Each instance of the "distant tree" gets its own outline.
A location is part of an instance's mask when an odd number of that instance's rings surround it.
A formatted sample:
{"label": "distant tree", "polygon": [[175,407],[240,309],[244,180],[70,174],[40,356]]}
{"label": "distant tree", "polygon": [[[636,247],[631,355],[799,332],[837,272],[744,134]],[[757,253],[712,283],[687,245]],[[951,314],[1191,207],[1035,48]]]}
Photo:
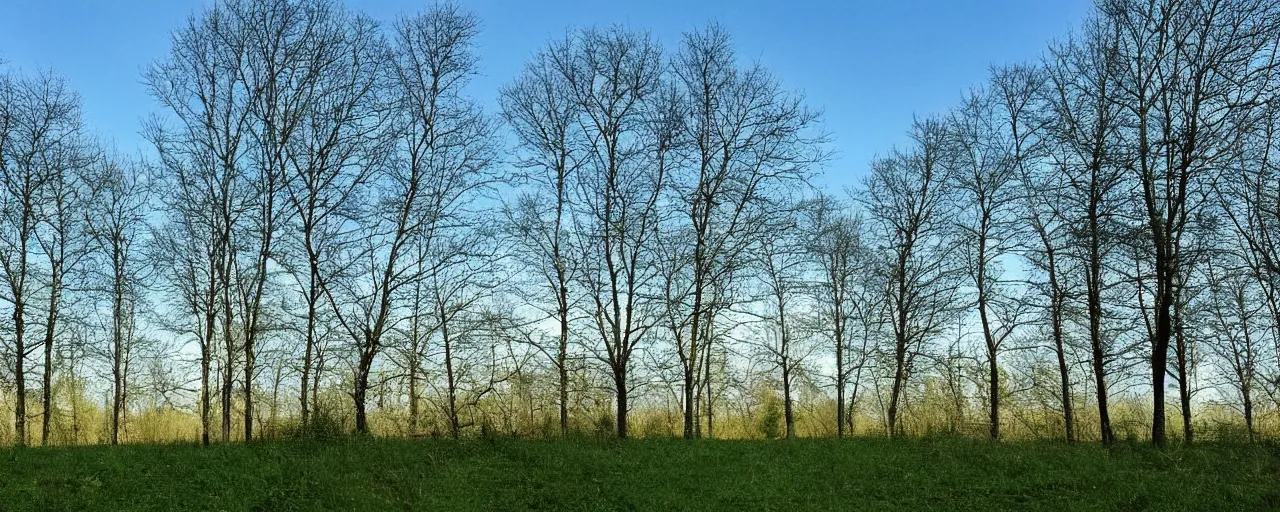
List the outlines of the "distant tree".
{"label": "distant tree", "polygon": [[850,206],[828,195],[820,195],[801,206],[799,228],[804,238],[803,244],[808,258],[819,271],[813,291],[816,308],[822,317],[821,324],[829,330],[834,349],[835,367],[837,437],[845,436],[846,424],[852,431],[852,404],[857,401],[858,378],[854,379],[853,395],[845,399],[851,371],[860,371],[866,363],[868,356],[867,345],[853,351],[853,360],[849,357],[855,321],[862,322],[862,331],[866,334],[876,314],[868,314],[874,306],[862,279],[869,270],[867,263],[868,259],[862,238],[863,230],[861,218],[850,215]]}
{"label": "distant tree", "polygon": [[764,325],[761,329],[761,345],[770,365],[775,367],[780,377],[783,402],[783,417],[786,439],[795,438],[794,392],[806,358],[812,350],[803,343],[805,336],[802,319],[798,310],[802,303],[804,282],[803,275],[805,261],[800,231],[795,224],[776,223],[772,236],[764,237],[759,246],[756,260],[761,291],[758,299],[762,304],[758,316]]}
{"label": "distant tree", "polygon": [[1255,396],[1265,347],[1263,337],[1258,328],[1258,323],[1266,307],[1267,301],[1261,299],[1257,285],[1243,265],[1232,266],[1208,264],[1204,266],[1208,288],[1207,302],[1214,324],[1212,331],[1214,335],[1208,347],[1216,356],[1217,364],[1227,376],[1231,387],[1237,394],[1250,441],[1256,440],[1255,419]]}

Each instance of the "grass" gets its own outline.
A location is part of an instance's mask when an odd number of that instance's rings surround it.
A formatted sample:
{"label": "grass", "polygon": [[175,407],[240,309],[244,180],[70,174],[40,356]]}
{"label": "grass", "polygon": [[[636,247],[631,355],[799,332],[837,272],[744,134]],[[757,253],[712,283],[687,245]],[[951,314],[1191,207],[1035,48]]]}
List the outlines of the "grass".
{"label": "grass", "polygon": [[1046,443],[996,443],[958,439],[890,440],[706,441],[656,440],[618,441],[451,441],[378,439],[352,439],[326,442],[298,441],[215,446],[155,445],[0,449],[0,510],[753,510],[1256,510],[1280,507],[1280,448],[1238,445],[1201,445],[1160,450],[1126,444],[1111,449]]}

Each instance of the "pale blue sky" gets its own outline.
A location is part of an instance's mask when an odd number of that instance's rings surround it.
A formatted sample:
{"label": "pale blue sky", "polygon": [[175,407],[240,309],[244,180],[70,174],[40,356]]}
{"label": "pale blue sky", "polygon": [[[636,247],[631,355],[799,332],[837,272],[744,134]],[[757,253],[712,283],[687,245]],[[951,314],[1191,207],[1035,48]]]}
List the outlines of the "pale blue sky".
{"label": "pale blue sky", "polygon": [[[835,156],[821,181],[834,189],[852,184],[864,173],[870,158],[903,141],[913,114],[937,113],[951,106],[968,87],[981,83],[991,65],[1039,59],[1049,41],[1064,36],[1092,9],[1092,0],[902,0],[881,2],[816,0],[773,1],[687,0],[631,1],[533,1],[463,0],[459,3],[477,14],[484,25],[479,40],[482,74],[472,85],[472,93],[491,112],[495,110],[498,87],[516,75],[529,55],[570,27],[617,24],[650,31],[668,48],[675,48],[682,32],[714,20],[731,30],[741,57],[758,60],[774,71],[787,87],[804,91],[812,105],[825,111],[825,127],[834,139]],[[170,32],[211,0],[0,0],[0,59],[27,72],[50,68],[66,76],[83,97],[87,122],[93,131],[128,152],[148,149],[138,132],[141,120],[156,109],[138,78],[145,66],[166,54]],[[384,21],[429,5],[424,0],[347,0],[349,6]]]}

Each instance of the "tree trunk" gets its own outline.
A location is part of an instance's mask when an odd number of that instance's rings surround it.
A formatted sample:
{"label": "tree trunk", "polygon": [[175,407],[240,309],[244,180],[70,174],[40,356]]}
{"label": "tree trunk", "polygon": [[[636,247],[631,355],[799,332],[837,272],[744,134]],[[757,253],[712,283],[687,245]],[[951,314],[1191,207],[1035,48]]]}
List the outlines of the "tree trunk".
{"label": "tree trunk", "polygon": [[364,435],[369,434],[366,409],[366,397],[373,356],[372,350],[367,348],[361,350],[356,372],[352,395],[355,408],[355,428],[357,433]]}
{"label": "tree trunk", "polygon": [[614,375],[616,395],[616,422],[617,434],[619,439],[628,439],[628,389],[626,379],[626,371],[625,367],[614,367]]}
{"label": "tree trunk", "polygon": [[16,391],[15,414],[15,443],[19,446],[27,445],[26,424],[26,387],[25,370],[26,348],[24,342],[25,331],[24,314],[24,300],[19,291],[15,296],[12,318],[14,322],[15,356],[15,383]]}
{"label": "tree trunk", "polygon": [[450,429],[450,434],[453,439],[458,439],[460,435],[460,426],[457,403],[457,385],[453,362],[453,343],[448,327],[447,315],[443,302],[440,302],[438,309],[443,346],[447,385],[447,412]]}
{"label": "tree trunk", "polygon": [[557,358],[559,403],[559,413],[560,431],[562,438],[569,434],[568,418],[569,396],[568,397],[569,378],[567,364],[567,358],[569,331],[569,326],[567,304],[567,290],[562,285],[560,296],[561,305],[560,312],[560,335]]}
{"label": "tree trunk", "polygon": [[1153,395],[1153,410],[1151,435],[1153,444],[1158,447],[1164,447],[1167,443],[1166,435],[1165,400],[1165,375],[1167,371],[1167,364],[1169,340],[1171,335],[1171,314],[1172,298],[1169,286],[1165,283],[1155,315],[1156,331],[1153,342],[1151,358],[1151,371]]}
{"label": "tree trunk", "polygon": [[1061,404],[1063,412],[1065,434],[1067,443],[1075,443],[1074,415],[1071,392],[1069,368],[1066,358],[1064,339],[1064,327],[1063,322],[1065,297],[1057,277],[1055,254],[1051,249],[1047,251],[1049,280],[1051,297],[1051,317],[1053,337],[1059,371]]}
{"label": "tree trunk", "polygon": [[1183,433],[1183,441],[1189,444],[1193,442],[1194,434],[1191,418],[1192,413],[1191,404],[1191,387],[1189,369],[1189,350],[1182,320],[1182,307],[1180,294],[1175,294],[1175,300],[1173,308],[1173,318],[1174,336],[1176,345],[1175,350],[1177,362],[1180,405]]}
{"label": "tree trunk", "polygon": [[791,439],[795,436],[794,426],[793,409],[791,391],[791,373],[789,367],[789,361],[784,356],[783,361],[783,370],[782,375],[783,379],[784,411],[785,433],[787,439]]}
{"label": "tree trunk", "polygon": [[42,396],[43,407],[41,439],[41,445],[47,446],[49,441],[51,421],[54,409],[53,400],[53,352],[55,337],[55,330],[58,316],[59,300],[61,292],[61,273],[58,265],[54,263],[52,272],[48,313],[43,347],[44,351],[43,391]]}
{"label": "tree trunk", "polygon": [[695,283],[693,309],[691,314],[690,337],[688,344],[689,352],[682,365],[684,376],[684,425],[683,434],[685,439],[692,439],[696,437],[694,429],[700,427],[695,406],[696,387],[698,383],[697,375],[701,372],[701,362],[698,358],[699,351],[700,329],[703,290],[702,292],[700,280]]}

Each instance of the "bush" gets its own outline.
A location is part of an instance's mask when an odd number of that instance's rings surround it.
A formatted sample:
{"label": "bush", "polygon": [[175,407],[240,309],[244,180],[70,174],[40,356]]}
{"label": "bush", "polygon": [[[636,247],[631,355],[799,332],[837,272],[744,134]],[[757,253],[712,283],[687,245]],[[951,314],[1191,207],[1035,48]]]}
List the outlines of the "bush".
{"label": "bush", "polygon": [[767,439],[778,439],[781,435],[783,419],[782,403],[775,393],[770,392],[765,395],[762,408],[756,425],[759,433]]}
{"label": "bush", "polygon": [[300,440],[330,441],[344,438],[350,435],[337,417],[325,410],[321,409],[312,414],[308,423],[297,425],[286,434],[289,438]]}

